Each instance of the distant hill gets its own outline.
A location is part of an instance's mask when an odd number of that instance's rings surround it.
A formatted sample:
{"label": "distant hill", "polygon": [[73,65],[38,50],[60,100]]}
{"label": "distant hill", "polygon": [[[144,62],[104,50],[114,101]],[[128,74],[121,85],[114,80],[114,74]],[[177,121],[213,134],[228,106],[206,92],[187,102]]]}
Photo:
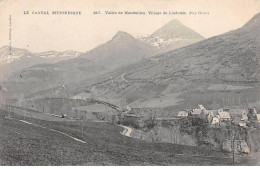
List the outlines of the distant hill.
{"label": "distant hill", "polygon": [[[50,51],[39,53],[33,53],[27,50],[28,49],[23,49],[15,48],[11,47],[11,51],[9,51],[9,47],[7,46],[5,46],[0,48],[0,65],[8,64],[13,62],[19,60],[26,58],[38,57],[41,58],[49,59],[55,62],[60,61],[65,59],[76,58],[80,53],[81,52],[71,51],[72,50],[63,52]],[[8,54],[12,53],[11,54],[11,55]]]}
{"label": "distant hill", "polygon": [[[101,66],[109,70],[113,70],[118,68],[123,67],[154,55],[183,46],[188,45],[204,38],[192,30],[186,27],[176,20],[173,20],[155,32],[149,37],[142,39],[136,39],[131,35],[125,32],[120,31],[109,41],[104,44],[97,47],[85,53],[80,53],[75,51],[71,51],[59,52],[51,51],[39,53],[33,53],[25,49],[11,48],[11,56],[8,55],[8,46],[2,47],[0,50],[0,69],[1,73],[0,77],[0,81],[4,81],[7,77],[11,75],[10,79],[15,76],[11,74],[17,74],[28,71],[28,68],[34,65],[42,64],[47,63],[56,63],[63,60],[67,60],[72,59],[71,61],[73,64],[75,57],[84,58],[90,61],[94,61],[96,66],[97,65]],[[154,41],[160,37],[160,44],[159,46],[154,45],[158,43]],[[77,66],[74,63],[73,66]]]}
{"label": "distant hill", "polygon": [[48,63],[55,63],[64,60],[74,58],[75,58],[81,53],[74,51],[69,51],[61,52],[51,51],[39,53],[33,53],[25,49],[13,48],[12,46],[11,50],[11,54],[10,56],[9,47],[7,46],[3,46],[5,47],[0,48],[0,71],[1,73],[0,78],[0,82],[14,72],[17,72],[29,67],[37,64]]}
{"label": "distant hill", "polygon": [[186,46],[204,39],[203,37],[191,29],[187,27],[182,24],[177,20],[172,20],[161,28],[156,31],[148,37],[141,38],[137,39],[131,35],[125,32],[120,31],[109,41],[102,45],[97,47],[90,51],[79,56],[85,58],[95,61],[98,64],[102,65],[111,70],[128,65],[130,64],[155,55]]}
{"label": "distant hill", "polygon": [[21,94],[25,95],[43,90],[46,90],[50,88],[60,88],[61,86],[65,86],[69,83],[78,81],[92,77],[97,76],[106,72],[107,72],[107,69],[99,65],[96,65],[95,62],[82,58],[74,58],[76,59],[71,59],[63,61],[58,62],[54,64],[47,64],[49,63],[34,65],[24,69],[20,71],[14,72],[10,75],[6,81],[2,83],[3,87],[7,88],[9,94],[16,96]]}
{"label": "distant hill", "polygon": [[160,52],[161,53],[165,52],[189,45],[194,43],[205,39],[205,38],[193,30],[187,27],[177,20],[172,20],[162,27],[147,37],[140,38],[140,40],[157,48]]}
{"label": "distant hill", "polygon": [[101,65],[111,70],[133,63],[156,54],[156,50],[157,49],[152,46],[146,44],[137,39],[136,39],[131,35],[125,32],[120,31],[116,33],[116,34],[111,40],[102,45],[79,56],[79,57],[88,59],[93,61],[97,64]]}

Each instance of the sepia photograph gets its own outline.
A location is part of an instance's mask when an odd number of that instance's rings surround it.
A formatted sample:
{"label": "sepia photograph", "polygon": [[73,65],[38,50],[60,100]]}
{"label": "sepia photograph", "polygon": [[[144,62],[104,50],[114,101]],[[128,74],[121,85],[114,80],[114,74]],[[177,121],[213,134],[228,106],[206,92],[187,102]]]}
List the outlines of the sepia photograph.
{"label": "sepia photograph", "polygon": [[0,0],[0,166],[209,166],[260,166],[260,0],[72,0]]}

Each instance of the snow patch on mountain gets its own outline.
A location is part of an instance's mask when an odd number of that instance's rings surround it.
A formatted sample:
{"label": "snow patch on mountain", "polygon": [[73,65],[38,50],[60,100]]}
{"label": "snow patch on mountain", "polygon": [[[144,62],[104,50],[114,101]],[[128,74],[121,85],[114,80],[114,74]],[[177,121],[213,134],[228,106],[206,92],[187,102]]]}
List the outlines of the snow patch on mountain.
{"label": "snow patch on mountain", "polygon": [[25,49],[11,48],[11,51],[8,46],[3,46],[5,47],[0,48],[0,63],[3,64],[9,64],[15,61],[21,60],[23,58],[31,58],[29,57],[48,59],[54,59],[61,60],[66,59],[77,58],[81,53],[79,52],[70,50],[63,52],[50,51],[41,53],[32,53]]}
{"label": "snow patch on mountain", "polygon": [[189,45],[195,43],[204,39],[202,36],[191,29],[187,27],[182,24],[177,20],[173,20],[168,23],[150,35],[151,36],[143,37],[139,38],[139,39],[147,44],[151,45],[158,48],[161,52],[166,52],[172,50]]}

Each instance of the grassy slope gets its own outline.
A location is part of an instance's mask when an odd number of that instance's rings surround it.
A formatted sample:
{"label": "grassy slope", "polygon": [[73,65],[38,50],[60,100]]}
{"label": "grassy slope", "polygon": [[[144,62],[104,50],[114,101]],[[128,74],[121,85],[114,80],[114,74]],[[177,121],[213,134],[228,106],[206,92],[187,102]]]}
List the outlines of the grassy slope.
{"label": "grassy slope", "polygon": [[[0,129],[1,133],[0,140],[0,159],[1,165],[227,165],[231,164],[229,159],[217,158],[220,157],[230,156],[229,155],[216,151],[211,151],[196,147],[183,146],[171,144],[167,144],[149,143],[120,135],[120,133],[123,129],[114,125],[106,123],[92,123],[88,122],[84,124],[84,136],[81,138],[80,124],[77,122],[50,122],[27,118],[24,120],[43,126],[65,132],[73,136],[82,139],[88,143],[83,144],[65,136],[55,132],[26,124],[20,122],[15,120],[5,119],[3,111],[1,112],[0,123]],[[207,155],[216,156],[216,158],[190,157],[186,156],[192,154]],[[22,117],[15,115],[11,116],[18,119]],[[175,154],[184,154],[182,157]]]}

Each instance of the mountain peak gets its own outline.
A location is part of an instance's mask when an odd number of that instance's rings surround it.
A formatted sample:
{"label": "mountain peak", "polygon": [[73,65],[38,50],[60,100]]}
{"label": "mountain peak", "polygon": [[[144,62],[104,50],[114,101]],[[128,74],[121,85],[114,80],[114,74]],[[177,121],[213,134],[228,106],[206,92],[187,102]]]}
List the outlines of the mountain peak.
{"label": "mountain peak", "polygon": [[150,36],[155,37],[162,37],[168,39],[173,39],[177,38],[184,39],[203,39],[205,38],[193,30],[189,28],[184,25],[178,20],[171,20],[161,28],[159,29]]}
{"label": "mountain peak", "polygon": [[170,21],[165,25],[169,25],[167,26],[171,25],[175,25],[178,24],[182,25],[182,24],[179,20],[175,19],[174,19]]}
{"label": "mountain peak", "polygon": [[260,13],[257,13],[254,17],[249,20],[243,27],[244,28],[248,28],[251,27],[249,28],[258,27],[256,28],[260,27]]}
{"label": "mountain peak", "polygon": [[113,40],[126,39],[130,39],[128,38],[133,39],[134,39],[134,37],[126,32],[120,31],[118,31],[113,38]]}

